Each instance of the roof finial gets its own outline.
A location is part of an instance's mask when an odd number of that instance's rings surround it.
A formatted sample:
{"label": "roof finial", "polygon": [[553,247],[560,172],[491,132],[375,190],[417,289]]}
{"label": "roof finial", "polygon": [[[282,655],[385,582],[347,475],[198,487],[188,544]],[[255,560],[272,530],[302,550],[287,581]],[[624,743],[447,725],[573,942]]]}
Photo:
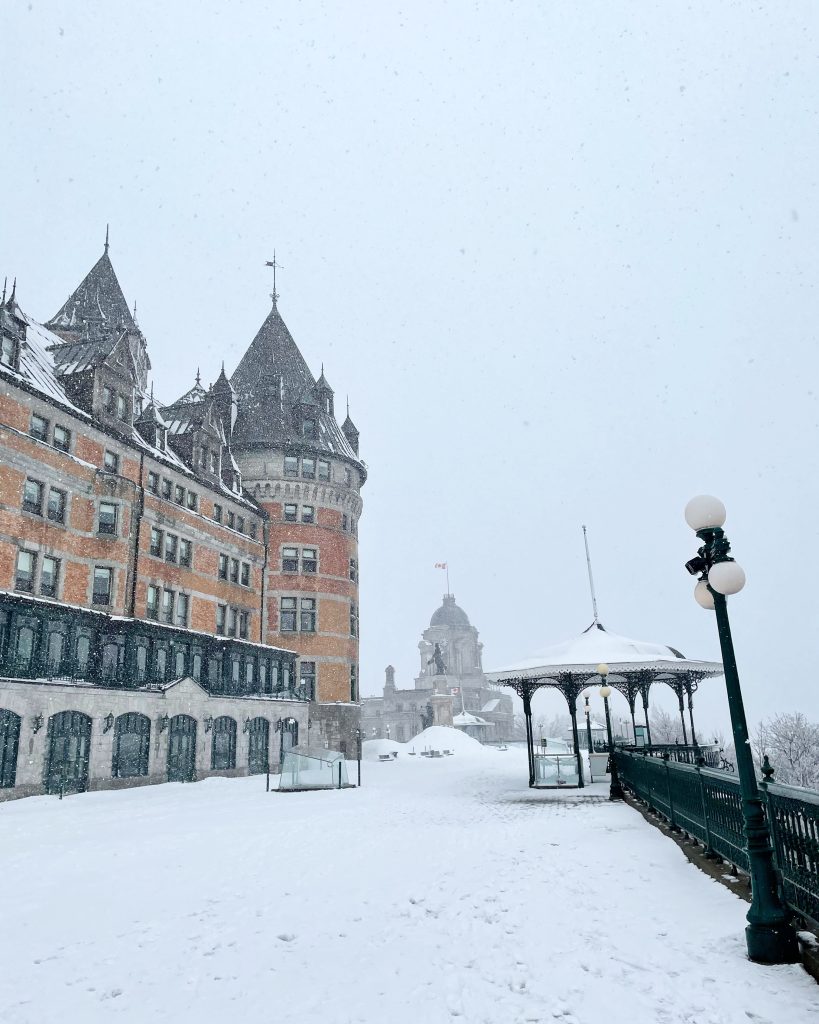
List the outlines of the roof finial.
{"label": "roof finial", "polygon": [[2,298],[2,304],[5,304],[6,299],[7,279],[7,275],[4,279]]}
{"label": "roof finial", "polygon": [[265,265],[273,268],[273,290],[271,297],[274,308],[276,307],[277,300],[279,296],[276,285],[276,273],[277,269],[281,269],[281,265],[276,261],[276,251],[274,248],[273,261],[266,261]]}
{"label": "roof finial", "polygon": [[109,226],[110,225],[106,224],[106,232],[104,250],[104,254],[107,255],[109,250]]}
{"label": "roof finial", "polygon": [[201,386],[200,368],[198,367],[197,366],[196,379],[196,384],[197,386]]}
{"label": "roof finial", "polygon": [[14,302],[16,298],[16,275],[13,280],[13,284],[12,291],[10,297],[10,302]]}
{"label": "roof finial", "polygon": [[154,402],[154,384],[152,380],[151,385],[150,393],[151,399],[151,403],[153,406]]}
{"label": "roof finial", "polygon": [[587,535],[587,530],[585,524],[582,527],[584,538],[590,589],[593,607],[594,625],[599,625],[599,619],[591,565]]}

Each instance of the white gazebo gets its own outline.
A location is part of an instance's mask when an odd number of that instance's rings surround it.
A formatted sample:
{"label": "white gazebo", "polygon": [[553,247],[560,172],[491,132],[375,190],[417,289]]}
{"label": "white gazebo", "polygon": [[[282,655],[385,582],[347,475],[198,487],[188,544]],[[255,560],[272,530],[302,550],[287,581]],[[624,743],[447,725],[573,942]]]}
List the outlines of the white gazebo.
{"label": "white gazebo", "polygon": [[[597,668],[602,662],[609,666],[608,685],[622,693],[628,701],[633,728],[636,736],[635,699],[640,694],[645,720],[646,735],[650,746],[651,740],[648,716],[650,686],[658,681],[667,685],[677,694],[684,739],[688,743],[685,715],[685,697],[688,707],[692,743],[697,743],[692,711],[693,695],[702,679],[723,675],[722,663],[687,659],[681,652],[669,646],[634,640],[612,633],[596,621],[579,636],[547,648],[542,653],[501,669],[485,673],[491,681],[514,689],[523,701],[530,761],[530,785],[534,785],[533,746],[531,715],[531,698],[535,691],[544,687],[560,690],[567,701],[572,722],[573,741],[580,769],[578,729],[576,721],[577,699],[582,690],[598,681]],[[581,769],[579,785],[583,785]]]}

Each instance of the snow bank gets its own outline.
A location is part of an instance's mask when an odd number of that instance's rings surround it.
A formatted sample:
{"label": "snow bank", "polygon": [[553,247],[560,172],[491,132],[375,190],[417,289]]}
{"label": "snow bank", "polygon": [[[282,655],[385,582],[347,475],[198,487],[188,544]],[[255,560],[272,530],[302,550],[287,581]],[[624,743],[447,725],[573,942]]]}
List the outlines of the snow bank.
{"label": "snow bank", "polygon": [[417,754],[426,749],[443,750],[448,749],[460,754],[474,755],[481,756],[488,753],[494,753],[493,748],[484,747],[481,743],[461,731],[451,727],[441,726],[432,726],[417,734],[409,743],[402,745],[410,750],[414,748]]}
{"label": "snow bank", "polygon": [[377,739],[364,741],[362,747],[362,757],[366,760],[377,760],[380,755],[392,754],[397,751],[399,755],[407,749],[407,744],[389,739]]}

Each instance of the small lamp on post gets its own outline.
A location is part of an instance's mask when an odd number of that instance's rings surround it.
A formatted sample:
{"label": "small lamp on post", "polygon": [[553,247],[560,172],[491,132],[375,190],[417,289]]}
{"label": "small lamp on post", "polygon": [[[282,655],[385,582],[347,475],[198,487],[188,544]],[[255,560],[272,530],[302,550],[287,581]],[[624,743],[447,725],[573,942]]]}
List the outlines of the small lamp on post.
{"label": "small lamp on post", "polygon": [[600,676],[602,683],[599,692],[604,702],[609,757],[610,785],[609,800],[621,800],[624,796],[620,781],[614,748],[608,699],[611,693],[611,688],[607,684],[607,676],[609,672],[608,664],[602,663],[597,666],[597,672]]}
{"label": "small lamp on post", "polygon": [[592,753],[592,738],[590,722],[590,716],[589,693],[584,694],[585,704],[584,710],[586,722],[587,744],[588,750],[589,776],[590,782],[593,782],[592,763],[591,759]]}
{"label": "small lamp on post", "polygon": [[774,865],[770,830],[763,811],[751,750],[745,713],[727,609],[726,596],[738,593],[745,585],[745,573],[730,555],[730,544],[722,528],[727,513],[722,502],[713,496],[701,495],[690,500],[685,509],[685,520],[702,543],[696,557],[687,562],[685,567],[691,575],[700,575],[694,591],[695,600],[702,608],[715,611],[735,747],[752,891],[751,906],[747,915],[746,940],[749,959],[769,964],[791,963],[798,959],[797,940],[781,895]]}

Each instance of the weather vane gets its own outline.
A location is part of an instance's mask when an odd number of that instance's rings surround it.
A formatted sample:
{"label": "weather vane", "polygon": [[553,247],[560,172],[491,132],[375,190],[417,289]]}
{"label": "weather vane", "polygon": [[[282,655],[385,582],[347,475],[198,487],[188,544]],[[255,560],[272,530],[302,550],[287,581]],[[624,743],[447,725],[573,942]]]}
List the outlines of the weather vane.
{"label": "weather vane", "polygon": [[276,252],[274,248],[273,261],[266,261],[266,266],[273,268],[273,292],[270,297],[275,305],[279,296],[276,285],[276,273],[277,269],[282,269],[280,264],[276,261]]}

